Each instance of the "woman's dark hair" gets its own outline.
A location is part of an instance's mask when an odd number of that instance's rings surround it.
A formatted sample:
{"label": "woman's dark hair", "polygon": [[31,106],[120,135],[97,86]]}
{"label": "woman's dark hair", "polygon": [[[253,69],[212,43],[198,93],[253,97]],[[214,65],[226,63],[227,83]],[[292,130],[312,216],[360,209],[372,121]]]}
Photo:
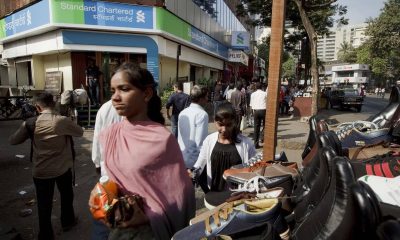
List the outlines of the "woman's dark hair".
{"label": "woman's dark hair", "polygon": [[238,129],[237,118],[236,116],[236,112],[231,103],[227,102],[225,102],[218,106],[217,110],[216,108],[215,118],[214,118],[216,122],[224,122],[225,119],[229,119],[232,120],[233,124],[232,132],[229,140],[233,143],[239,143],[241,142],[238,136],[240,132],[240,129]]}
{"label": "woman's dark hair", "polygon": [[122,72],[126,74],[129,83],[143,91],[145,91],[147,87],[151,87],[153,93],[152,97],[148,103],[148,107],[147,112],[148,116],[152,121],[157,122],[164,125],[165,124],[165,120],[161,112],[162,105],[160,97],[157,94],[156,87],[157,85],[151,73],[146,69],[141,68],[136,64],[126,62],[121,65],[116,71],[115,73]]}

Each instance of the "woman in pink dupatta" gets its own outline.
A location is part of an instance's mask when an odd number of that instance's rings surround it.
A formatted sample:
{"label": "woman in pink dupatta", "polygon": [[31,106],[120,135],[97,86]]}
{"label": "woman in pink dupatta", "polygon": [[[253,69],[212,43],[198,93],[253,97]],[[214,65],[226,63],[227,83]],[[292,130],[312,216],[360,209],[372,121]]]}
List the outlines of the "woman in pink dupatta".
{"label": "woman in pink dupatta", "polygon": [[188,225],[189,221],[195,215],[195,201],[193,185],[186,170],[181,152],[177,142],[173,135],[163,126],[164,119],[161,113],[161,99],[156,95],[154,78],[148,71],[135,66],[129,63],[125,63],[119,68],[111,79],[112,102],[119,115],[126,117],[124,121],[112,125],[101,133],[100,138],[105,160],[105,168],[108,176],[118,184],[124,193],[137,193],[145,199],[145,213],[149,220],[152,232],[156,239],[171,239],[174,233]]}

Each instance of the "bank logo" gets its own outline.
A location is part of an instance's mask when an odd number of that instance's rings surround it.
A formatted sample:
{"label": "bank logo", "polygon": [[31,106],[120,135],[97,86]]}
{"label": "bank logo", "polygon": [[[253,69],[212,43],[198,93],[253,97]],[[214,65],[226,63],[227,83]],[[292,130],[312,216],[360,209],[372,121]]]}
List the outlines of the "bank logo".
{"label": "bank logo", "polygon": [[31,25],[32,23],[32,19],[31,12],[29,10],[26,12],[27,20],[27,25]]}
{"label": "bank logo", "polygon": [[236,44],[242,45],[243,43],[244,45],[244,36],[243,38],[242,33],[239,33],[237,36],[236,40]]}
{"label": "bank logo", "polygon": [[136,12],[136,22],[138,23],[143,22],[141,23],[145,23],[145,13],[141,10],[140,10]]}

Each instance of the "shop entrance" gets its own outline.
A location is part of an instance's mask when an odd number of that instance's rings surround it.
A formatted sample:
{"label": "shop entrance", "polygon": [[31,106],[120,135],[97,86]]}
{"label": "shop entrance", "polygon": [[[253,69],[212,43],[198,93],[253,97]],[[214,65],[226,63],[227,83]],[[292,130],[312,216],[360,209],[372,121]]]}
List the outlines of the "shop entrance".
{"label": "shop entrance", "polygon": [[100,72],[99,79],[99,98],[101,104],[109,100],[111,96],[110,91],[110,82],[112,77],[116,70],[122,63],[126,62],[130,62],[135,63],[142,67],[142,68],[146,68],[147,59],[145,54],[126,53],[108,52],[72,52],[71,55],[72,68],[73,80],[73,89],[85,87],[89,94],[89,89],[86,80],[86,75],[85,73],[89,66],[89,62],[93,62],[95,66],[97,66]]}

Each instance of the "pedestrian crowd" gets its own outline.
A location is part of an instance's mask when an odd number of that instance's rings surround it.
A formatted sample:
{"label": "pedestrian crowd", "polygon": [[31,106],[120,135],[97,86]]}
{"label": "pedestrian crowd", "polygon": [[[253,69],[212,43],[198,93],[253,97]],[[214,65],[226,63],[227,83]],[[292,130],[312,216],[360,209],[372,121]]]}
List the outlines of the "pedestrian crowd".
{"label": "pedestrian crowd", "polygon": [[375,93],[377,97],[379,97],[384,98],[385,96],[385,91],[386,91],[384,87],[380,88],[378,86],[375,90]]}
{"label": "pedestrian crowd", "polygon": [[[197,85],[193,86],[189,94],[184,93],[182,83],[174,83],[174,92],[166,103],[167,116],[171,121],[171,132],[164,126],[165,120],[161,112],[162,104],[156,89],[157,85],[151,73],[132,63],[123,63],[115,72],[111,80],[111,100],[102,105],[97,114],[92,147],[92,159],[99,176],[106,176],[118,186],[118,195],[122,197],[137,196],[142,200],[127,203],[143,209],[143,216],[139,221],[132,215],[117,213],[104,219],[93,219],[93,228],[92,239],[170,239],[178,231],[188,225],[190,219],[195,216],[195,202],[194,187],[199,184],[204,192],[228,190],[228,186],[223,178],[223,172],[235,165],[246,163],[256,154],[256,150],[263,142],[266,108],[267,86],[258,81],[248,83],[241,81],[224,86],[219,79],[213,89]],[[38,239],[54,240],[54,234],[51,222],[52,202],[55,184],[61,195],[61,224],[64,231],[68,231],[78,223],[73,207],[74,157],[73,137],[83,136],[83,129],[69,118],[59,115],[55,110],[54,96],[49,93],[42,93],[36,99],[36,106],[40,116],[25,121],[9,139],[10,144],[19,144],[30,138],[32,147],[33,180],[36,192],[39,220],[39,228]],[[280,114],[288,114],[293,103],[294,87],[288,88],[282,87],[279,97]],[[99,193],[95,186],[88,199],[90,209],[100,209],[97,200]],[[253,140],[244,136],[241,131],[248,126],[254,126]],[[214,110],[211,118],[205,110],[211,93]],[[99,74],[91,68],[87,72],[89,82],[93,82]],[[208,125],[210,118],[214,121],[217,131],[208,135]],[[95,96],[92,102],[99,103]],[[122,206],[114,207],[118,211]]]}

